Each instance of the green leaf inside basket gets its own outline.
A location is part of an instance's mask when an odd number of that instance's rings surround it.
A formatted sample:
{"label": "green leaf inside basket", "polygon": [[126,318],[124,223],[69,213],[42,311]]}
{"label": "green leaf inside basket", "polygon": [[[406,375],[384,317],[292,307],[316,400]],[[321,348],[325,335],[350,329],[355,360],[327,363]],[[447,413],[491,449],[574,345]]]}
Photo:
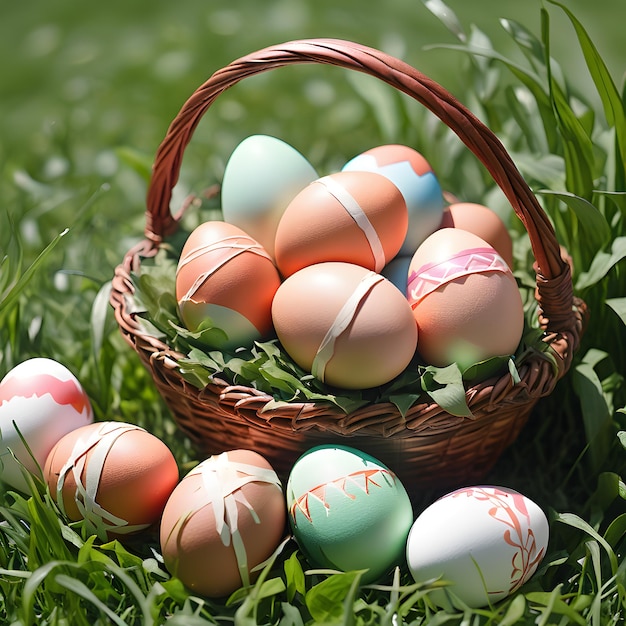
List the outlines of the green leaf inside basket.
{"label": "green leaf inside basket", "polygon": [[334,404],[347,413],[370,403],[391,402],[404,415],[418,402],[435,402],[452,415],[471,418],[472,414],[466,402],[466,387],[494,376],[510,375],[514,383],[520,381],[515,364],[532,352],[545,352],[548,348],[541,340],[541,331],[532,331],[526,334],[516,356],[492,358],[461,370],[457,363],[446,367],[425,366],[416,359],[395,379],[380,387],[360,390],[350,390],[333,388],[323,383],[297,365],[285,351],[275,337],[231,352],[209,348],[207,344],[225,337],[221,329],[208,326],[192,332],[183,326],[179,317],[175,294],[176,260],[165,246],[153,258],[144,260],[140,273],[132,276],[135,288],[132,305],[134,311],[149,331],[173,349],[186,356],[177,362],[180,375],[189,383],[200,388],[218,380],[230,384],[254,388],[273,397],[272,406],[285,402],[324,402]]}

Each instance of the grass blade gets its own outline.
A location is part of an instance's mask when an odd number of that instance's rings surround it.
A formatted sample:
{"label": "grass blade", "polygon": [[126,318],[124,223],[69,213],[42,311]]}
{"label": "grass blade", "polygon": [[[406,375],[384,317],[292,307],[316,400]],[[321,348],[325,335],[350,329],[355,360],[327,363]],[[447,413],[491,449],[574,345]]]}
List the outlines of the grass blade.
{"label": "grass blade", "polygon": [[529,54],[531,59],[543,64],[544,56],[544,49],[539,39],[525,27],[516,21],[508,19],[501,19],[500,22],[505,31],[510,35],[520,48],[524,52]]}
{"label": "grass blade", "polygon": [[69,228],[66,228],[49,243],[33,262],[21,275],[9,290],[4,294],[0,303],[0,320],[4,319],[3,318],[12,307],[29,282],[40,268],[43,264],[45,260],[65,235],[69,232]]}
{"label": "grass blade", "polygon": [[593,192],[593,169],[594,161],[593,144],[580,121],[568,103],[566,95],[554,77],[550,65],[550,52],[549,15],[546,10],[542,8],[542,37],[547,60],[546,65],[548,73],[549,94],[557,125],[561,134],[565,160],[567,189],[571,192],[585,199],[590,199]]}
{"label": "grass blade", "polygon": [[33,623],[34,613],[35,598],[37,590],[47,577],[55,568],[65,565],[62,561],[52,560],[41,566],[32,573],[24,585],[22,593],[22,605],[24,614],[26,617],[26,623]]}
{"label": "grass blade", "polygon": [[539,75],[494,50],[467,45],[434,45],[424,47],[428,50],[435,49],[444,49],[461,51],[474,56],[481,56],[503,63],[513,76],[523,84],[532,95],[536,102],[543,125],[547,141],[551,151],[556,151],[558,140],[558,135],[554,118],[553,108],[543,80]]}
{"label": "grass blade", "polygon": [[526,609],[526,602],[524,596],[520,594],[515,597],[510,603],[506,612],[499,624],[501,626],[512,626],[519,623],[523,617]]}
{"label": "grass blade", "polygon": [[611,421],[611,412],[603,392],[602,383],[591,364],[582,362],[576,367],[573,373],[573,382],[574,388],[580,400],[586,438],[594,467],[599,468],[606,457],[607,452],[611,444],[609,428]]}
{"label": "grass blade", "polygon": [[568,525],[584,532],[594,539],[597,543],[601,545],[606,552],[609,558],[612,573],[615,574],[618,568],[618,559],[610,544],[601,536],[597,532],[591,525],[578,516],[572,513],[557,513],[555,520]]}
{"label": "grass blade", "polygon": [[103,614],[106,615],[111,622],[117,626],[127,626],[127,622],[122,619],[104,603],[81,581],[73,577],[62,574],[55,575],[55,582],[62,587],[84,599],[90,603]]}
{"label": "grass blade", "polygon": [[612,243],[610,252],[605,252],[601,251],[597,253],[587,271],[579,275],[576,281],[576,290],[582,290],[591,287],[602,281],[607,274],[623,259],[626,257],[626,236],[621,236],[614,239]]}
{"label": "grass blade", "polygon": [[597,251],[602,249],[610,240],[612,235],[610,226],[600,211],[591,202],[572,193],[551,191],[548,188],[535,192],[545,196],[549,195],[557,198],[567,206],[575,216],[575,230],[572,234],[578,245],[570,246],[572,253],[579,250],[585,252],[585,258],[581,259],[574,258],[574,267],[588,267],[589,263]]}
{"label": "grass blade", "polygon": [[607,299],[606,303],[620,318],[626,326],[626,296],[621,298],[615,298]]}
{"label": "grass blade", "polygon": [[554,0],[547,0],[552,4],[562,9],[571,22],[576,32],[585,61],[602,103],[607,121],[610,125],[615,127],[623,168],[626,161],[626,115],[622,99],[605,63],[582,24],[566,6]]}
{"label": "grass blade", "polygon": [[424,6],[445,25],[451,33],[455,35],[459,40],[464,42],[467,41],[467,36],[461,23],[454,12],[441,0],[423,0]]}

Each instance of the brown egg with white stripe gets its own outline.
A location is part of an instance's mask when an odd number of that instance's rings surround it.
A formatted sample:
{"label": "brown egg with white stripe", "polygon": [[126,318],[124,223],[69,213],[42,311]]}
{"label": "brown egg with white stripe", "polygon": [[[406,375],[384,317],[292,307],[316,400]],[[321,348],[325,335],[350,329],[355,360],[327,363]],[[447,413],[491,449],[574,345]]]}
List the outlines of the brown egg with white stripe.
{"label": "brown egg with white stripe", "polygon": [[227,596],[242,586],[247,588],[254,582],[285,536],[287,511],[281,483],[276,473],[266,459],[252,450],[240,449],[224,452],[207,458],[185,475],[170,496],[163,512],[160,528],[160,544],[165,566],[193,593],[215,598]]}
{"label": "brown egg with white stripe", "polygon": [[408,224],[408,212],[402,192],[388,179],[377,173],[361,171],[349,172],[345,171],[325,176],[314,181],[302,190],[290,203],[285,210],[278,225],[274,247],[276,264],[284,278],[307,266],[324,262],[348,262],[379,272],[398,253],[406,236]]}
{"label": "brown egg with white stripe", "polygon": [[387,279],[375,272],[351,263],[329,262],[311,265],[296,272],[287,278],[277,290],[272,306],[272,316],[275,330],[284,349],[298,365],[328,385],[349,389],[364,389],[378,386],[389,382],[406,368],[415,353],[417,341],[417,325],[405,295]]}
{"label": "brown egg with white stripe", "polygon": [[68,433],[58,441],[49,454],[43,468],[43,474],[51,494],[59,507],[71,521],[84,520],[88,533],[98,534],[101,539],[120,537],[141,532],[158,522],[166,502],[179,480],[178,466],[172,452],[160,439],[136,425],[114,421],[103,421],[84,426]]}
{"label": "brown egg with white stripe", "polygon": [[213,334],[203,334],[203,342],[212,347],[223,349],[235,349],[241,346],[251,346],[254,341],[268,336],[271,332],[271,304],[274,294],[280,283],[280,278],[272,258],[258,242],[238,227],[222,221],[206,221],[195,228],[186,241],[177,266],[176,283],[176,294],[180,315],[187,328],[193,331],[212,328]]}

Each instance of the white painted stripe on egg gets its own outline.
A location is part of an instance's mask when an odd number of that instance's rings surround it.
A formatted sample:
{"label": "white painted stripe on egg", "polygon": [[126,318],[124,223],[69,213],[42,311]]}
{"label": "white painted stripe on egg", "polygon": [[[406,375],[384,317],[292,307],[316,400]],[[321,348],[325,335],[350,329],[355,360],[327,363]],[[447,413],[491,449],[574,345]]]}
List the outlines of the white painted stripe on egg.
{"label": "white painted stripe on egg", "polygon": [[364,233],[370,246],[375,262],[375,268],[376,272],[380,272],[386,264],[385,252],[377,232],[364,211],[357,201],[343,186],[338,183],[330,176],[325,176],[315,181],[325,186],[329,193],[336,198],[354,220],[357,225]]}
{"label": "white painted stripe on egg", "polygon": [[250,252],[267,259],[274,263],[266,250],[257,242],[251,238],[243,238],[239,236],[235,236],[225,238],[221,240],[207,244],[201,245],[189,251],[184,257],[180,259],[177,269],[177,276],[183,266],[199,258],[212,253],[221,251],[224,253],[213,260],[213,265],[206,268],[204,272],[199,273],[187,292],[181,299],[181,301],[192,300],[195,294],[210,277],[222,267],[239,255],[245,252]]}
{"label": "white painted stripe on egg", "polygon": [[364,298],[377,283],[381,282],[385,278],[375,272],[369,271],[361,280],[353,292],[344,304],[322,340],[315,356],[311,368],[311,372],[315,377],[324,382],[325,378],[325,368],[334,355],[334,347],[337,339],[348,327],[354,319],[357,309]]}
{"label": "white painted stripe on egg", "polygon": [[234,250],[245,251],[249,251],[267,259],[273,262],[272,258],[266,250],[260,244],[250,237],[244,237],[237,235],[233,235],[213,242],[202,244],[190,250],[178,260],[177,274],[180,272],[181,268],[203,256],[216,250],[232,248]]}
{"label": "white painted stripe on egg", "polygon": [[[56,493],[56,500],[61,511],[65,512],[63,500],[63,490],[66,478],[71,472],[76,486],[74,500],[81,516],[88,521],[109,531],[119,534],[127,534],[148,528],[149,524],[130,525],[127,521],[106,510],[96,502],[97,494],[107,456],[119,437],[132,430],[145,431],[141,427],[130,424],[114,422],[104,422],[95,429],[89,431],[88,435],[78,437],[68,458],[60,470]],[[87,453],[91,453],[88,464]]]}
{"label": "white painted stripe on egg", "polygon": [[223,545],[227,547],[232,544],[243,585],[250,585],[248,554],[239,527],[239,518],[240,510],[246,510],[257,525],[261,521],[258,514],[243,492],[242,487],[251,482],[274,484],[278,489],[282,489],[281,483],[274,470],[234,461],[228,458],[228,452],[210,457],[191,470],[188,475],[201,475],[205,498],[199,498],[196,504],[197,508],[189,511],[186,521],[205,506],[212,506],[217,531]]}

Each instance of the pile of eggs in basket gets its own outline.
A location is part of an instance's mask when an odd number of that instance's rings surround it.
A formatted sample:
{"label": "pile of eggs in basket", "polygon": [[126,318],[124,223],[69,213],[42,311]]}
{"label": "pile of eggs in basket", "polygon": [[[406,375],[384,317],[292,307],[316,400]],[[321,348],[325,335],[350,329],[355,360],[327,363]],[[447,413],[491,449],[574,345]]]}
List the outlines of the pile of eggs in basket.
{"label": "pile of eggs in basket", "polygon": [[164,564],[191,592],[213,598],[225,598],[243,586],[252,585],[266,565],[293,539],[310,567],[338,571],[360,571],[361,584],[388,580],[397,567],[406,567],[417,583],[443,580],[428,593],[434,603],[442,607],[484,606],[504,598],[519,589],[534,574],[548,547],[548,522],[542,510],[532,500],[506,487],[484,485],[461,488],[433,502],[415,517],[413,505],[401,480],[376,458],[349,446],[327,444],[309,449],[293,464],[285,486],[266,459],[253,450],[229,450],[206,458],[182,477],[171,450],[159,439],[136,425],[115,421],[94,421],[90,401],[80,383],[63,365],[49,359],[37,358],[21,362],[0,381],[0,434],[3,446],[0,482],[23,492],[33,488],[26,477],[41,470],[51,496],[68,521],[84,520],[87,531],[105,540],[124,538],[145,531],[158,533]]}
{"label": "pile of eggs in basket", "polygon": [[[341,171],[320,177],[301,154],[278,139],[255,135],[242,142],[226,165],[222,194],[224,221],[204,223],[191,233],[181,254],[175,282],[181,317],[192,330],[210,325],[223,330],[218,348],[235,348],[275,334],[297,364],[328,384],[348,388],[369,388],[392,380],[417,354],[428,364],[468,363],[516,351],[523,325],[521,299],[511,272],[511,242],[502,221],[486,207],[456,203],[446,206],[436,177],[422,155],[405,146],[380,146],[353,158]],[[342,571],[362,570],[362,583],[378,582],[404,563],[416,582],[447,581],[430,595],[438,606],[485,606],[514,592],[534,574],[548,546],[548,525],[544,512],[531,500],[509,488],[485,485],[462,488],[437,500],[417,515],[400,479],[378,460],[354,448],[331,444],[311,449],[296,461],[284,486],[266,459],[251,450],[229,450],[205,459],[183,477],[170,450],[158,438],[135,425],[112,421],[94,422],[89,399],[75,377],[64,367],[47,359],[33,359],[16,366],[0,383],[1,482],[27,492],[27,472],[40,468],[51,495],[68,520],[83,520],[104,539],[157,529],[165,566],[196,594],[222,598],[253,581],[291,535],[312,567]]]}
{"label": "pile of eggs in basket", "polygon": [[492,357],[514,354],[523,331],[523,305],[512,271],[512,243],[506,227],[496,213],[483,206],[457,202],[447,205],[435,174],[423,155],[404,145],[384,145],[369,150],[348,161],[341,170],[321,177],[301,154],[278,138],[255,134],[239,144],[227,162],[222,183],[222,221],[207,221],[189,235],[181,254],[176,275],[176,295],[182,320],[192,330],[214,327],[223,331],[213,348],[233,348],[276,335],[283,348],[299,366],[330,386],[348,389],[365,389],[388,383],[407,368],[416,355],[428,365],[445,366],[456,361],[462,368]]}

